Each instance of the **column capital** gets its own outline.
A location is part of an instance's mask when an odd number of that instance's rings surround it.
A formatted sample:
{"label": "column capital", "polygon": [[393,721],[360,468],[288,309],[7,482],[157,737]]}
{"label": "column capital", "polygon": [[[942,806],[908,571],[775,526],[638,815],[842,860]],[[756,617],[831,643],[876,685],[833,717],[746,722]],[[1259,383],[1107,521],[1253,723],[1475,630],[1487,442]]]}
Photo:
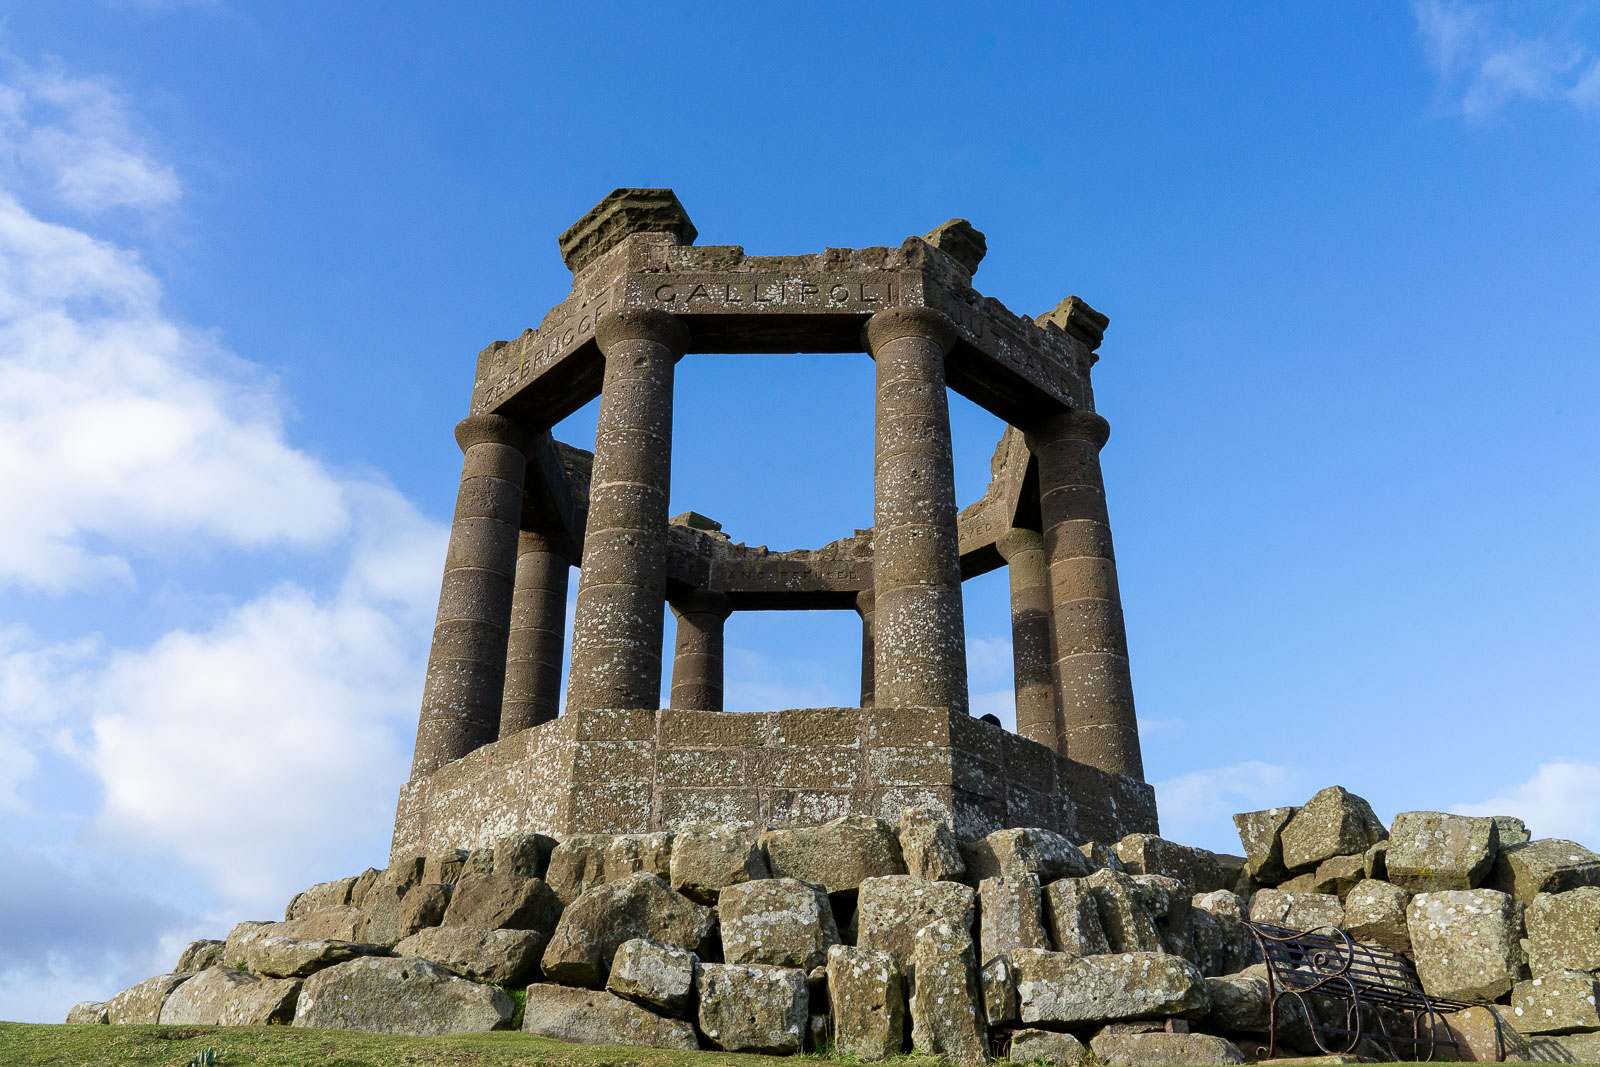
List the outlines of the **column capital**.
{"label": "column capital", "polygon": [[1038,421],[1024,433],[1030,447],[1037,451],[1041,446],[1060,439],[1076,439],[1089,442],[1098,449],[1103,447],[1109,438],[1110,429],[1108,421],[1095,412],[1084,409],[1075,409],[1049,416]]}
{"label": "column capital", "polygon": [[669,598],[669,604],[676,616],[680,617],[686,614],[713,614],[725,620],[732,612],[731,601],[727,594],[711,590],[695,589],[683,595]]}
{"label": "column capital", "polygon": [[997,551],[1009,564],[1016,553],[1030,551],[1043,551],[1044,545],[1042,532],[1023,528],[1011,528],[995,542]]}
{"label": "column capital", "polygon": [[688,349],[690,336],[686,325],[675,315],[655,309],[624,309],[602,315],[596,325],[596,342],[602,353],[607,353],[612,346],[620,342],[635,340],[651,341],[669,349],[676,356],[682,356]]}
{"label": "column capital", "polygon": [[528,450],[527,434],[519,423],[505,416],[490,414],[470,415],[456,425],[454,435],[459,447],[465,452],[474,445],[486,443],[502,444],[526,455]]}
{"label": "column capital", "polygon": [[862,329],[862,344],[870,355],[874,353],[883,345],[905,337],[915,337],[934,341],[947,355],[954,346],[958,335],[954,322],[944,313],[932,308],[895,308],[878,312],[871,317]]}
{"label": "column capital", "polygon": [[871,615],[875,612],[875,589],[870,587],[858,591],[855,596],[855,610],[864,618]]}

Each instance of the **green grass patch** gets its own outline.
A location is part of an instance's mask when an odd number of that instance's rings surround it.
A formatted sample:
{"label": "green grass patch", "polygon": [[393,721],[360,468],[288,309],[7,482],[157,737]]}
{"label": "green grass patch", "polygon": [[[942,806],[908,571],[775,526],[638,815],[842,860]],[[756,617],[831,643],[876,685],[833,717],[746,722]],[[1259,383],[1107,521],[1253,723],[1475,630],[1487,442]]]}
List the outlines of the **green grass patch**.
{"label": "green grass patch", "polygon": [[[274,1027],[251,1027],[59,1025],[0,1023],[0,1065],[60,1065],[74,1067],[186,1067],[203,1049],[215,1049],[217,1067],[474,1067],[779,1067],[795,1067],[795,1058],[578,1045],[511,1031],[443,1037],[415,1037]],[[846,1062],[839,1059],[805,1058],[806,1067]],[[923,1064],[940,1061],[919,1057]]]}

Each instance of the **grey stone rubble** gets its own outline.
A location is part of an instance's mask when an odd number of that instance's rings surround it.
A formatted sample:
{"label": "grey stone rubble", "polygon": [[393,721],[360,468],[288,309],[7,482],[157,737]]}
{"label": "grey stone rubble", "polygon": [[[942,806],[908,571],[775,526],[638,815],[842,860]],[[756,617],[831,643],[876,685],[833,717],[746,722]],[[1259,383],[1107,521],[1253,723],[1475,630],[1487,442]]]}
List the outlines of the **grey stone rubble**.
{"label": "grey stone rubble", "polygon": [[[1444,1020],[1446,1032],[1481,1059],[1600,1043],[1600,1018],[1594,1006],[1600,962],[1600,857],[1571,842],[1535,839],[1483,853],[1499,822],[1437,813],[1405,813],[1390,844],[1390,870],[1408,884],[1463,885],[1422,891],[1364,876],[1340,895],[1282,889],[1300,875],[1270,861],[1295,816],[1271,812],[1239,815],[1244,858],[1219,856],[1142,833],[1109,843],[1065,842],[1055,832],[1020,827],[965,841],[923,812],[894,824],[857,817],[754,834],[723,826],[685,833],[690,849],[680,861],[675,835],[585,835],[569,844],[505,836],[497,846],[421,858],[299,894],[282,922],[240,922],[226,939],[195,942],[181,953],[181,969],[72,1010],[69,1022],[270,1024],[435,1034],[513,1026],[508,987],[528,990],[523,1030],[574,1042],[791,1054],[825,1043],[866,1062],[914,1050],[964,1064],[999,1055],[1077,1063],[1090,1050],[1103,1064],[1238,1063],[1266,1042],[1267,974],[1243,919],[1300,927],[1333,926],[1413,958],[1427,993],[1484,1005]],[[1360,870],[1377,834],[1359,796],[1324,790],[1323,815],[1303,827],[1295,856],[1333,852],[1316,863],[1354,857]],[[367,929],[416,893],[434,902],[409,914],[422,928],[382,945],[325,935]],[[1301,1007],[1280,1003],[1279,1043],[1307,1054],[1317,1052]],[[529,870],[563,877],[569,901]],[[934,878],[897,872],[908,853]],[[1530,900],[1489,886],[1498,873]],[[359,906],[338,886],[363,883]],[[835,904],[853,909],[844,927],[835,922]]]}

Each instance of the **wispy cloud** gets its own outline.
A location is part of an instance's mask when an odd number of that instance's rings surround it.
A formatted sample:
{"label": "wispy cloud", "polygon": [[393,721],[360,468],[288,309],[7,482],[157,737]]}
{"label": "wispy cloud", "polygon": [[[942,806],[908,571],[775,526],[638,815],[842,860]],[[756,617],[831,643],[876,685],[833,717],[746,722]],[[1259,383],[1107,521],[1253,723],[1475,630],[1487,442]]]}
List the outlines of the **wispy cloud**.
{"label": "wispy cloud", "polygon": [[1475,119],[1490,116],[1515,101],[1562,102],[1586,110],[1600,110],[1600,59],[1578,31],[1574,7],[1558,4],[1520,6],[1498,3],[1470,3],[1459,0],[1414,0],[1413,10],[1426,55],[1437,77],[1440,92],[1460,113]]}
{"label": "wispy cloud", "polygon": [[1564,762],[1540,764],[1527,780],[1507,787],[1484,801],[1458,804],[1450,809],[1457,814],[1480,816],[1508,815],[1523,819],[1535,837],[1553,837],[1576,841],[1592,848],[1600,848],[1600,765]]}

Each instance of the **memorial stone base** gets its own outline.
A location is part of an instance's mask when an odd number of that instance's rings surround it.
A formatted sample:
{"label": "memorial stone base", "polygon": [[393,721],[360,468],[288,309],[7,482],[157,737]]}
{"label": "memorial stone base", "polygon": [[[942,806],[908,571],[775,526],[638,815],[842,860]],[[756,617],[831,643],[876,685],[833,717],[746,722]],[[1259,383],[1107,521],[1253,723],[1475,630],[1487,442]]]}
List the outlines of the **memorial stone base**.
{"label": "memorial stone base", "polygon": [[1131,832],[1158,833],[1154,791],[1148,784],[1057,756],[1045,747],[967,715],[933,710],[828,708],[742,713],[671,710],[576,711],[501,739],[408,784],[401,791],[391,854],[394,858],[489,846],[502,834],[527,830],[562,838],[585,833],[645,833],[697,824],[814,825],[845,815],[874,815],[895,823],[903,807],[923,806],[948,812],[957,835],[971,839],[1008,827],[1045,827],[1079,840],[1116,841]]}

